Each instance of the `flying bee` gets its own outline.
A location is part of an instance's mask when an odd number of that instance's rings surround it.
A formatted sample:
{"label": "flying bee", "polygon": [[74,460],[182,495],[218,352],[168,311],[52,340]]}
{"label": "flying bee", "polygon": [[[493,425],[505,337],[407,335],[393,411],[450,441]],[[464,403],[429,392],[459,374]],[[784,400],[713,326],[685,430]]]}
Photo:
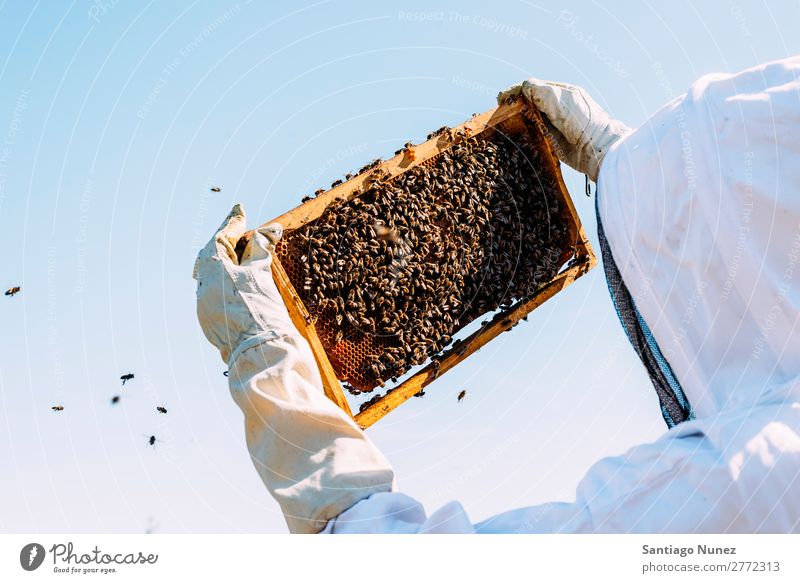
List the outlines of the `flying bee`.
{"label": "flying bee", "polygon": [[59,412],[64,410],[64,407],[60,405],[55,405],[57,406],[53,406],[50,408],[54,411]]}
{"label": "flying bee", "polygon": [[150,435],[147,440],[147,441],[149,445],[154,447],[156,442],[157,441],[158,441],[154,435]]}
{"label": "flying bee", "polygon": [[15,296],[15,295],[21,291],[21,288],[18,286],[14,286],[5,291],[5,295],[11,297]]}
{"label": "flying bee", "polygon": [[221,188],[216,186],[212,186],[210,189],[211,192],[218,193],[221,191]]}
{"label": "flying bee", "polygon": [[126,383],[134,378],[134,373],[128,373],[121,376],[120,379],[122,381],[122,385],[123,387]]}
{"label": "flying bee", "polygon": [[110,401],[112,405],[114,405],[118,404],[120,400],[120,396],[118,395],[113,395]]}
{"label": "flying bee", "polygon": [[465,397],[467,392],[466,390],[461,390],[458,395],[457,397],[457,401],[460,403]]}
{"label": "flying bee", "polygon": [[165,414],[167,413],[167,409],[165,407],[161,406],[157,406],[156,408],[157,412],[162,413],[160,414]]}
{"label": "flying bee", "polygon": [[228,377],[229,375],[229,371],[227,370],[223,372],[223,376]]}

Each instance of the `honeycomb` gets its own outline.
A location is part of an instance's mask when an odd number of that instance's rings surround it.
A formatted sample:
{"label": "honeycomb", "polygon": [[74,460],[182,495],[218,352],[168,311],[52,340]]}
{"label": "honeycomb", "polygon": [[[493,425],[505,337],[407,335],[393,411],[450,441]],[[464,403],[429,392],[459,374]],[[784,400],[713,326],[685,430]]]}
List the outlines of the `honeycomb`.
{"label": "honeycomb", "polygon": [[[304,291],[305,251],[298,233],[314,228],[314,220],[293,231],[287,231],[276,249],[276,254],[294,287],[315,323],[315,327],[323,347],[339,380],[350,385],[353,393],[368,392],[390,380],[368,370],[364,364],[372,359],[379,358],[389,349],[401,345],[396,335],[378,334],[360,329],[358,325],[345,321],[338,325],[334,319],[336,308],[316,305]],[[527,148],[525,155],[539,164],[532,169],[548,198],[547,204],[557,205],[558,211],[563,220],[567,235],[558,243],[559,247],[556,251],[560,253],[553,272],[545,275],[552,278],[573,255],[578,231],[565,205],[559,203],[561,196],[559,192],[560,177],[558,167],[538,125],[523,114],[518,114],[467,139],[491,139],[497,141],[509,140],[516,148]],[[466,315],[459,317],[459,325],[453,334],[468,324],[484,315],[485,311],[467,310]],[[439,155],[424,161],[420,164],[432,168],[436,166]],[[445,229],[438,225],[439,230],[444,236],[457,237],[457,231]],[[504,298],[499,303],[501,307],[510,305],[510,298]],[[340,338],[337,343],[337,335],[340,331]]]}

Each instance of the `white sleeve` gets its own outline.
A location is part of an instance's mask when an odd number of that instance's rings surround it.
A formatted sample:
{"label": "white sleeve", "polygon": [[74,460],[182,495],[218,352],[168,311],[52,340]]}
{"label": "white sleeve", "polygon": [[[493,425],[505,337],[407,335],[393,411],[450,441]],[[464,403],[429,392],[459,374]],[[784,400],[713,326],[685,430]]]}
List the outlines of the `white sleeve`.
{"label": "white sleeve", "polygon": [[266,331],[245,341],[232,355],[229,382],[232,396],[244,414],[247,445],[254,464],[265,485],[281,507],[291,533],[316,533],[323,529],[328,521],[360,500],[376,492],[389,492],[393,487],[393,471],[390,464],[353,420],[325,396],[313,355],[307,343],[297,331],[287,326],[286,332]]}
{"label": "white sleeve", "polygon": [[[375,494],[360,502],[328,524],[325,533],[593,533],[645,533],[796,532],[800,527],[800,496],[795,495],[800,482],[800,407],[796,403],[764,408],[751,413],[683,423],[655,442],[633,448],[624,455],[603,459],[593,466],[579,484],[575,501],[551,503],[508,511],[473,525],[459,503],[450,503],[428,517],[420,503],[401,493]],[[735,428],[738,438],[722,435]]]}
{"label": "white sleeve", "polygon": [[328,521],[371,493],[390,491],[393,487],[393,471],[390,464],[349,416],[326,397],[315,360],[308,343],[294,326],[271,273],[272,245],[283,229],[277,223],[255,230],[239,262],[232,242],[239,240],[245,229],[246,219],[243,207],[237,203],[214,236],[198,255],[193,275],[197,282],[197,315],[204,333],[228,365],[229,387],[233,398],[244,414],[246,439],[250,455],[263,482],[281,507],[291,533],[316,533],[323,529]]}

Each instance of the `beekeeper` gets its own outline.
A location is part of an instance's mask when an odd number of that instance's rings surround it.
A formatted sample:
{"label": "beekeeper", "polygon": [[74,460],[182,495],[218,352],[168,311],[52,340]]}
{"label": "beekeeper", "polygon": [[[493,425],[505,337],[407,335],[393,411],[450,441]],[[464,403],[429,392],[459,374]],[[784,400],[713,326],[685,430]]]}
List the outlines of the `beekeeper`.
{"label": "beekeeper", "polygon": [[310,347],[293,326],[270,274],[271,248],[281,235],[278,224],[258,231],[239,263],[233,245],[245,229],[245,212],[237,205],[196,261],[198,315],[203,330],[228,365],[231,395],[244,413],[247,445],[260,476],[283,510],[290,530],[297,533],[696,532],[800,532],[800,166],[800,57],[761,65],[735,75],[707,74],[635,131],[609,117],[580,87],[531,79],[498,96],[527,99],[543,112],[560,159],[597,182],[597,212],[604,267],[615,307],[625,330],[650,375],[669,429],[660,439],[596,463],[578,485],[575,501],[512,510],[475,524],[456,501],[428,515],[419,502],[395,490],[392,466],[363,432],[325,396]]}

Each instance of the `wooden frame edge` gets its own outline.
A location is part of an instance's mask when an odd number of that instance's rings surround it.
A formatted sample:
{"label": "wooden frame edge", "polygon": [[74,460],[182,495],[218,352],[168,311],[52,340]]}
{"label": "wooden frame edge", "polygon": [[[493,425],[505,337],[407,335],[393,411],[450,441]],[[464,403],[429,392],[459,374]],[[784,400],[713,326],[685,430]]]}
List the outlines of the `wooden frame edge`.
{"label": "wooden frame edge", "polygon": [[334,403],[352,417],[353,415],[334,370],[321,343],[311,316],[306,310],[301,299],[294,288],[279,259],[273,255],[272,272],[276,285],[286,305],[292,322],[309,344],[320,372],[324,392]]}

